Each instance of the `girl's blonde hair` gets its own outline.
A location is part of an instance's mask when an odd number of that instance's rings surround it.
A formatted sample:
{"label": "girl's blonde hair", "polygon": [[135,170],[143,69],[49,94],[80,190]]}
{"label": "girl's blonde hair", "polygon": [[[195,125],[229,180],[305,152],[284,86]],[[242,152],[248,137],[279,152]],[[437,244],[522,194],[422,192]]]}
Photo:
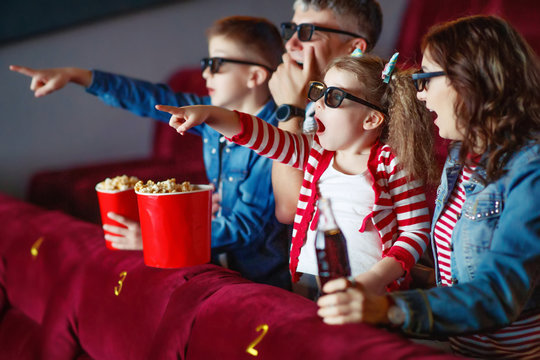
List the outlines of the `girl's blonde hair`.
{"label": "girl's blonde hair", "polygon": [[365,55],[361,57],[354,57],[348,56],[335,59],[326,69],[334,68],[350,72],[358,81],[358,87],[364,99],[380,107],[386,112],[381,134],[381,141],[389,145],[399,159],[402,167],[415,179],[421,179],[428,183],[435,183],[438,179],[440,174],[434,154],[434,142],[433,121],[426,107],[416,98],[416,90],[411,78],[412,71],[401,71],[395,68],[388,84],[384,83],[380,77],[386,62],[377,56]]}

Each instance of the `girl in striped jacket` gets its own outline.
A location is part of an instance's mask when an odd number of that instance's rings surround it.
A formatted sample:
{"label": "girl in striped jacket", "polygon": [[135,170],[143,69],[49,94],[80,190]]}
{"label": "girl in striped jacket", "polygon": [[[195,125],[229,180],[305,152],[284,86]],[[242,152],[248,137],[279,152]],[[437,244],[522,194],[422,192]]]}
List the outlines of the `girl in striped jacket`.
{"label": "girl in striped jacket", "polygon": [[172,114],[170,123],[180,134],[192,127],[204,122],[236,143],[249,147],[261,155],[305,171],[295,220],[290,255],[290,270],[295,282],[302,273],[318,275],[314,242],[318,217],[317,202],[319,195],[330,199],[336,220],[347,240],[352,276],[369,289],[378,293],[405,285],[409,271],[425,250],[429,241],[430,217],[423,186],[424,182],[436,178],[432,153],[432,122],[425,108],[415,97],[415,89],[410,76],[387,67],[382,59],[372,56],[356,57],[348,56],[334,60],[329,66],[323,82],[311,82],[307,97],[316,103],[316,119],[318,126],[317,135],[293,134],[279,129],[253,116],[211,107],[190,107],[180,108],[157,105],[158,109]]}

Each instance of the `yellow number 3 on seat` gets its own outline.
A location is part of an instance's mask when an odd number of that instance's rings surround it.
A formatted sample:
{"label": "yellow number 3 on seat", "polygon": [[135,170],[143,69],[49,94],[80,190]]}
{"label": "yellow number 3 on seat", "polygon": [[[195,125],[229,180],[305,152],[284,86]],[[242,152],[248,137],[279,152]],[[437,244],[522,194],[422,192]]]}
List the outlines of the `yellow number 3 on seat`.
{"label": "yellow number 3 on seat", "polygon": [[128,272],[124,271],[119,274],[119,276],[120,278],[118,282],[118,285],[114,287],[114,294],[118,297],[122,289],[123,283],[127,275],[127,273]]}
{"label": "yellow number 3 on seat", "polygon": [[262,331],[260,335],[247,347],[246,352],[251,355],[254,356],[258,356],[259,352],[255,348],[256,345],[261,342],[261,341],[268,331],[269,328],[267,324],[260,324],[256,329],[257,332]]}

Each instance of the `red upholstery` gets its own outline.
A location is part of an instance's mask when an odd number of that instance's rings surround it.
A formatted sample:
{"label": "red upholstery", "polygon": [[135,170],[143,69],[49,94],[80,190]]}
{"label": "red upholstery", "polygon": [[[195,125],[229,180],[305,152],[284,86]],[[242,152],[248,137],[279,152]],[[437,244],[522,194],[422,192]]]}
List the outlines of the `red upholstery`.
{"label": "red upholstery", "polygon": [[[2,220],[3,224],[0,228],[0,254],[3,258],[4,270],[3,281],[8,297],[9,304],[14,305],[34,321],[41,323],[46,305],[46,301],[50,298],[57,283],[64,281],[67,274],[71,274],[87,260],[85,255],[93,252],[103,247],[103,231],[93,224],[73,221],[72,217],[64,216],[59,212],[53,211],[46,212],[39,208],[22,203],[0,198],[0,213],[6,214]],[[19,271],[22,267],[26,271]],[[65,239],[74,239],[66,242]]]}
{"label": "red upholstery", "polygon": [[[418,352],[410,347],[411,342],[399,335],[380,330],[364,324],[340,326],[325,325],[315,314],[317,307],[314,303],[298,296],[293,296],[278,288],[266,286],[254,286],[250,284],[240,284],[232,286],[224,286],[201,304],[193,325],[185,358],[202,359],[237,359],[248,358],[246,351],[255,340],[262,336],[254,347],[262,359],[371,359],[428,358],[439,356],[432,349],[423,348]],[[163,358],[176,358],[180,353],[171,343],[158,348],[168,353]],[[163,318],[172,324],[174,317]],[[236,334],[231,336],[231,326]],[[175,333],[171,325],[170,333]],[[266,331],[260,326],[267,326]],[[212,339],[212,346],[207,342]]]}
{"label": "red upholstery", "polygon": [[525,38],[536,52],[540,53],[540,31],[538,25],[539,20],[538,13],[539,9],[537,0],[516,0],[512,1],[494,0],[464,0],[442,1],[418,0],[409,0],[409,4],[403,19],[396,49],[400,52],[400,61],[404,62],[406,59],[413,63],[420,64],[421,60],[421,53],[420,46],[422,38],[431,26],[438,23],[456,19],[460,17],[479,14],[500,16],[510,22]]}
{"label": "red upholstery", "polygon": [[39,349],[41,328],[38,324],[16,308],[9,308],[2,316],[0,324],[0,359],[34,360],[39,358]]}
{"label": "red upholstery", "polygon": [[[143,180],[162,180],[173,177],[183,181],[187,180],[193,183],[207,183],[202,156],[202,143],[200,137],[189,133],[181,137],[165,123],[155,121],[152,155],[147,158],[101,164],[95,164],[62,170],[44,171],[37,173],[31,178],[27,197],[29,201],[49,209],[60,210],[88,221],[99,223],[99,206],[94,188],[96,184],[106,178],[124,174],[138,177]],[[170,77],[169,84],[173,90],[194,93],[201,95],[206,95],[206,87],[199,68],[186,68],[178,71]]]}
{"label": "red upholstery", "polygon": [[[406,358],[449,359],[453,357],[411,342],[396,334],[364,325],[327,326],[317,317],[314,303],[287,291],[271,286],[253,283],[240,277],[234,272],[212,265],[203,265],[179,269],[157,269],[144,266],[141,251],[113,251],[106,249],[100,227],[73,218],[60,212],[46,210],[0,194],[0,262],[3,266],[2,286],[8,298],[0,317],[0,359],[196,359],[250,359],[254,357],[246,352],[257,338],[261,337],[253,347],[262,359],[309,359]],[[267,324],[269,330],[263,333],[258,327]],[[44,239],[38,246],[35,237]]]}

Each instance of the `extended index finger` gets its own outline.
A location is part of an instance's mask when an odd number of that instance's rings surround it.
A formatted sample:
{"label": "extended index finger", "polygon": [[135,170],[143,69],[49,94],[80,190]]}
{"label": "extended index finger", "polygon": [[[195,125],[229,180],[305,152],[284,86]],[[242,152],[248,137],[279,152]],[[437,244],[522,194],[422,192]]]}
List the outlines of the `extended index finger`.
{"label": "extended index finger", "polygon": [[155,107],[157,110],[169,113],[172,115],[178,116],[182,116],[184,112],[185,111],[176,106],[164,105],[156,105]]}
{"label": "extended index finger", "polygon": [[304,61],[303,68],[304,72],[308,74],[311,77],[316,76],[316,77],[320,76],[320,74],[322,70],[318,68],[317,64],[315,60],[315,52],[314,47],[307,47],[304,52]]}
{"label": "extended index finger", "polygon": [[33,75],[37,72],[34,69],[22,66],[14,65],[10,65],[9,68],[12,71],[14,71],[22,74],[28,76],[35,76]]}

